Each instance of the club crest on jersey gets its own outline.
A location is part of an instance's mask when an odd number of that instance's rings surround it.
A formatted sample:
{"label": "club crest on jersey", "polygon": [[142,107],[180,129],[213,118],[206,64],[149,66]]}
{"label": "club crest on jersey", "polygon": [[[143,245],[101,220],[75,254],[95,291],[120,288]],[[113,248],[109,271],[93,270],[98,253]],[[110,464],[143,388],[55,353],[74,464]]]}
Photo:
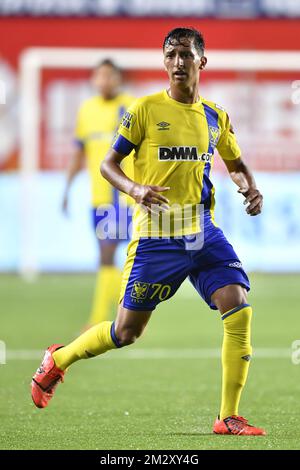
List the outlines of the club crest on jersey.
{"label": "club crest on jersey", "polygon": [[209,130],[209,141],[210,143],[214,148],[217,144],[219,139],[220,133],[218,127],[208,126]]}
{"label": "club crest on jersey", "polygon": [[129,130],[130,129],[132,128],[135,122],[135,118],[136,118],[135,114],[131,113],[127,111],[126,111],[122,119],[121,123],[122,127],[123,127]]}
{"label": "club crest on jersey", "polygon": [[131,297],[135,299],[141,300],[146,299],[149,288],[149,284],[144,282],[136,281],[135,280],[131,293]]}
{"label": "club crest on jersey", "polygon": [[163,161],[196,161],[211,162],[212,157],[212,153],[204,153],[198,154],[197,147],[192,146],[190,147],[178,146],[180,147],[158,147],[158,160]]}

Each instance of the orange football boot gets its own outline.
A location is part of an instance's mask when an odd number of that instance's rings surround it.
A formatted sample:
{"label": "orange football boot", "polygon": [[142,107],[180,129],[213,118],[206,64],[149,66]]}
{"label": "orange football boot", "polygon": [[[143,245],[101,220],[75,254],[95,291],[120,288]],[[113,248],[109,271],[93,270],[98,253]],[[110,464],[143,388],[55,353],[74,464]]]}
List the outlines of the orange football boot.
{"label": "orange football boot", "polygon": [[223,420],[220,420],[219,417],[216,419],[213,427],[213,432],[217,434],[228,435],[236,435],[253,436],[266,435],[266,433],[263,429],[250,425],[246,419],[240,416],[233,415],[228,417]]}
{"label": "orange football boot", "polygon": [[53,397],[56,386],[61,382],[63,382],[65,372],[57,367],[54,362],[52,355],[52,353],[64,346],[59,344],[52,344],[46,351],[40,367],[37,370],[35,374],[32,379],[31,386],[31,393],[32,399],[35,405],[39,408],[43,408],[47,406],[51,398]]}

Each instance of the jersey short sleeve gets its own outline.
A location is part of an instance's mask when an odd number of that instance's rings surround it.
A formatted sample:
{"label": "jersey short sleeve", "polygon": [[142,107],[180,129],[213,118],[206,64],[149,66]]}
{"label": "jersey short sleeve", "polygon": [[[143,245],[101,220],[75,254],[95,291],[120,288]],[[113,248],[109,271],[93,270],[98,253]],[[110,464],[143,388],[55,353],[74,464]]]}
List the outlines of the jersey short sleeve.
{"label": "jersey short sleeve", "polygon": [[145,131],[145,105],[144,107],[142,99],[138,99],[130,106],[124,114],[117,132],[112,145],[113,149],[120,153],[120,154],[127,155],[134,149],[139,146],[144,137]]}
{"label": "jersey short sleeve", "polygon": [[219,153],[223,160],[235,160],[241,156],[241,150],[237,142],[236,137],[231,124],[228,114],[224,110],[222,118],[223,131],[220,137],[219,141],[217,145],[217,149]]}

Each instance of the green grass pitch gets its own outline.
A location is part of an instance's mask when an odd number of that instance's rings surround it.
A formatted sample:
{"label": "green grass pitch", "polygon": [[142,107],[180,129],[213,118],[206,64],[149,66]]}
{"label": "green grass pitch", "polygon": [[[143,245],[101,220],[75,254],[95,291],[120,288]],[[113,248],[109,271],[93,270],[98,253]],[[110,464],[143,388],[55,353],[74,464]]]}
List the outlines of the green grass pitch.
{"label": "green grass pitch", "polygon": [[29,392],[30,378],[40,362],[39,352],[53,342],[68,342],[77,335],[87,318],[94,280],[93,275],[43,276],[31,285],[13,276],[0,276],[1,322],[1,339],[7,346],[7,363],[0,366],[1,397],[0,406],[0,449],[159,449],[163,450],[194,449],[300,449],[300,365],[294,365],[291,360],[292,342],[300,337],[300,321],[298,308],[300,297],[300,275],[251,275],[252,289],[249,300],[254,309],[253,334],[253,346],[257,352],[252,362],[248,383],[242,398],[240,413],[256,424],[266,428],[268,437],[215,436],[211,432],[213,420],[218,412],[220,393],[220,361],[217,350],[221,345],[222,325],[217,313],[209,309],[188,284],[184,285],[174,298],[164,303],[155,311],[145,334],[135,345],[120,351],[112,351],[101,357],[79,362],[67,373],[65,383],[59,386],[55,397],[47,409],[39,410],[33,406]]}

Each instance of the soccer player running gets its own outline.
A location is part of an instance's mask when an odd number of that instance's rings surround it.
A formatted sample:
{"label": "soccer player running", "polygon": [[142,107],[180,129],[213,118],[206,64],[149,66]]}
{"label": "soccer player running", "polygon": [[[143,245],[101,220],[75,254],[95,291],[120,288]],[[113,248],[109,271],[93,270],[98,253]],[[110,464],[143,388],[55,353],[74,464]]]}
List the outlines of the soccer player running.
{"label": "soccer player running", "polygon": [[[121,282],[121,271],[114,263],[114,256],[120,240],[118,230],[121,229],[124,237],[125,230],[118,225],[118,221],[126,221],[126,213],[119,217],[119,212],[126,210],[126,201],[124,195],[120,195],[118,190],[112,187],[99,171],[99,162],[104,159],[124,112],[133,101],[132,97],[120,91],[122,81],[121,72],[117,66],[109,59],[105,59],[94,68],[92,75],[92,83],[98,92],[98,94],[84,101],[80,107],[77,118],[75,133],[75,140],[76,148],[68,170],[66,187],[63,199],[63,210],[67,215],[69,202],[69,193],[73,180],[82,168],[86,159],[90,179],[92,204],[92,220],[95,233],[98,223],[108,216],[104,209],[112,204],[117,212],[116,226],[111,229],[116,232],[117,237],[98,240],[100,265],[97,276],[93,302],[88,323],[89,327],[109,318],[111,307],[117,305]],[[132,162],[130,158],[125,161],[124,171],[128,174],[132,173]],[[96,212],[98,208],[102,209],[102,214]]]}
{"label": "soccer player running", "polygon": [[[262,196],[256,187],[254,177],[241,158],[241,154],[227,114],[221,107],[199,96],[199,73],[205,68],[207,60],[204,54],[204,39],[198,31],[188,28],[176,28],[167,35],[163,44],[164,64],[170,80],[169,89],[156,94],[138,99],[127,111],[111,148],[101,166],[102,175],[118,189],[131,196],[137,203],[134,219],[133,239],[130,243],[123,275],[118,312],[115,322],[103,322],[93,327],[67,346],[56,344],[48,347],[41,366],[33,377],[32,386],[33,402],[39,407],[45,407],[53,395],[57,384],[63,380],[66,369],[76,361],[102,354],[108,350],[132,344],[141,335],[157,305],[174,294],[187,276],[200,295],[212,309],[219,309],[224,327],[224,335],[222,351],[222,392],[220,412],[214,423],[213,430],[216,434],[265,435],[265,430],[249,424],[238,412],[240,397],[246,381],[252,352],[250,338],[250,329],[252,309],[247,300],[249,281],[235,252],[214,220],[214,189],[209,177],[215,147],[224,161],[231,178],[245,198],[246,212],[252,216],[258,215],[262,208]],[[122,160],[135,148],[134,171],[134,180],[127,178],[120,167]],[[173,216],[173,223],[169,236],[165,236],[161,223],[154,225],[154,232],[147,231],[154,218],[162,218],[169,213]],[[184,219],[184,209],[186,205],[195,209],[178,233],[178,218]],[[199,217],[199,202],[203,210]],[[173,209],[175,205],[183,210]]]}

